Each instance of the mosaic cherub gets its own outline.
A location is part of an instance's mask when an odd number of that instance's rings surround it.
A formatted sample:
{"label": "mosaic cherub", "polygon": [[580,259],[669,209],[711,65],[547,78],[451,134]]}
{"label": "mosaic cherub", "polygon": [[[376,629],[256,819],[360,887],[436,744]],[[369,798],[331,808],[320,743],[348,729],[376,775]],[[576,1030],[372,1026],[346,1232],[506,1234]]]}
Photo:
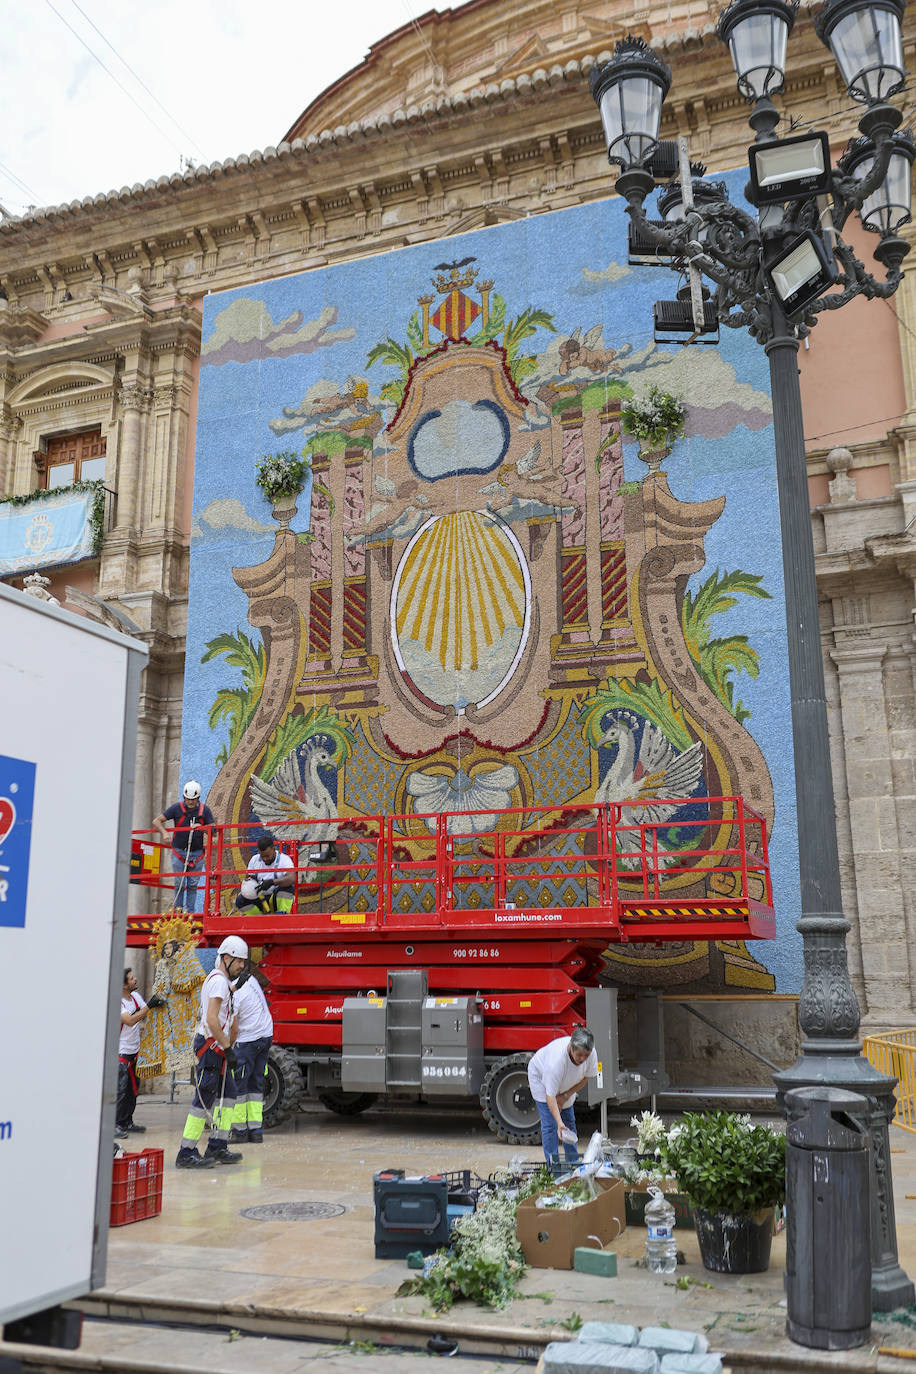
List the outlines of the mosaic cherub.
{"label": "mosaic cherub", "polygon": [[456,510],[487,509],[492,513],[510,508],[514,499],[536,501],[559,510],[579,506],[575,497],[564,491],[562,473],[543,458],[542,442],[539,438],[515,463],[505,463],[482,485],[480,472],[451,475],[447,482],[421,482],[414,478],[408,478],[397,484],[380,474],[375,475],[375,491],[387,504],[368,520],[364,528],[365,538],[370,539],[388,531],[411,512],[425,518],[450,515]]}

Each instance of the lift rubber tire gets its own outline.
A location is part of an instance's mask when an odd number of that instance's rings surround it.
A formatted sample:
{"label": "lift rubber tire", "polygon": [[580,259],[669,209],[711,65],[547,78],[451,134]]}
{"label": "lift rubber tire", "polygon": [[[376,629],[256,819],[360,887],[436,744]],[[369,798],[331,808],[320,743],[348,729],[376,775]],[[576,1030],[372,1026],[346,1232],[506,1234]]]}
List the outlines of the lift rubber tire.
{"label": "lift rubber tire", "polygon": [[377,1100],[378,1095],[369,1092],[363,1093],[350,1093],[335,1089],[325,1089],[318,1092],[318,1100],[330,1111],[343,1116],[350,1116],[357,1115],[373,1105]]}
{"label": "lift rubber tire", "polygon": [[305,1087],[299,1063],[295,1055],[288,1049],[274,1045],[269,1052],[265,1082],[263,1113],[264,1127],[271,1128],[279,1125],[300,1110],[305,1091]]}
{"label": "lift rubber tire", "polygon": [[520,1053],[499,1059],[487,1072],[480,1090],[479,1099],[485,1120],[499,1140],[512,1144],[526,1145],[539,1142],[541,1133],[539,1112],[531,1096],[527,1074],[528,1054]]}

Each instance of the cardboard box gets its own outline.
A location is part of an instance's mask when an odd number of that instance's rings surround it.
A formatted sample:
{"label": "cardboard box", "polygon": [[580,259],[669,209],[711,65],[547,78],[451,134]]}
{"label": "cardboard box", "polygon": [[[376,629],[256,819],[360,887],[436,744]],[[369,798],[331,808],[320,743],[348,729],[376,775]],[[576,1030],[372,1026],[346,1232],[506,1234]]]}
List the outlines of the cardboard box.
{"label": "cardboard box", "polygon": [[[517,1235],[527,1264],[532,1266],[572,1270],[574,1263],[574,1252],[579,1246],[603,1247],[611,1245],[626,1228],[624,1186],[620,1179],[597,1179],[598,1197],[570,1210],[537,1209],[537,1196],[522,1201],[517,1210]],[[548,1194],[558,1189],[547,1189]]]}

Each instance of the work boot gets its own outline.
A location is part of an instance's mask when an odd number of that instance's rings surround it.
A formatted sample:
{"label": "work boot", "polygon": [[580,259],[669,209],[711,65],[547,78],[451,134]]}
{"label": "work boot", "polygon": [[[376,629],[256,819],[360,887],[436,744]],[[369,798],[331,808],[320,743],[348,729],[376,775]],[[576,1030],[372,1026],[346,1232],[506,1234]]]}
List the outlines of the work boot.
{"label": "work boot", "polygon": [[213,1162],[212,1157],[202,1156],[195,1150],[180,1149],[175,1162],[176,1168],[209,1168],[213,1167]]}
{"label": "work boot", "polygon": [[131,1133],[145,1133],[147,1129],[146,1126],[135,1123],[132,1121],[125,1126],[124,1131]]}
{"label": "work boot", "polygon": [[250,1128],[248,1130],[248,1142],[260,1144],[263,1142],[263,1132],[261,1128]]}
{"label": "work boot", "polygon": [[228,1148],[218,1149],[212,1149],[209,1145],[207,1151],[204,1157],[205,1161],[211,1161],[217,1165],[226,1165],[235,1164],[242,1161],[243,1155],[239,1152],[231,1152]]}
{"label": "work boot", "polygon": [[241,1127],[233,1127],[230,1134],[230,1143],[235,1144],[247,1143],[250,1137],[247,1128]]}

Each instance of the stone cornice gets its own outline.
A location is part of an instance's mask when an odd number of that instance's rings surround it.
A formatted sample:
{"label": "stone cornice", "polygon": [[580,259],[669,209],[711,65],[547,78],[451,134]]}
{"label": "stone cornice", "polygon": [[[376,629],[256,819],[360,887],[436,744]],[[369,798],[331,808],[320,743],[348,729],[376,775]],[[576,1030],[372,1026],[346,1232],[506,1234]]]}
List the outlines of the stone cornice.
{"label": "stone cornice", "polygon": [[[333,203],[329,180],[340,186],[340,208],[352,211],[352,193],[341,181],[341,156],[355,163],[353,173],[371,184],[373,167],[378,167],[378,142],[398,146],[393,162],[405,169],[416,163],[418,150],[427,167],[431,153],[421,145],[435,146],[434,160],[445,161],[462,146],[465,161],[472,146],[493,147],[489,112],[501,112],[501,126],[524,106],[524,118],[518,120],[518,143],[528,136],[550,136],[565,128],[569,116],[600,153],[602,137],[586,80],[591,68],[612,56],[604,50],[482,86],[335,127],[247,154],[0,221],[0,256],[7,241],[60,239],[62,229],[70,238],[81,225],[92,229],[83,251],[98,251],[100,220],[105,220],[104,237],[134,245],[141,236],[139,216],[143,218],[142,238],[159,235],[162,240],[182,230],[194,236],[199,257],[216,256],[215,229],[201,209],[214,190],[231,192],[225,199],[243,199],[259,207],[259,224],[250,212],[242,221],[255,248],[264,239],[263,224],[276,204],[265,200],[276,182],[283,184],[290,213],[295,214],[295,177],[308,178],[301,187],[302,205],[315,203],[313,186],[325,182],[321,192]],[[689,58],[690,66],[668,104],[661,134],[671,136],[677,112],[682,133],[703,124],[708,135],[714,117],[727,126],[729,140],[735,140],[735,114],[745,112],[713,23],[652,39],[661,56]],[[806,67],[796,73],[787,96],[791,105],[796,94],[817,105],[819,123],[843,139],[854,129],[853,109],[832,110],[824,92],[824,56],[810,43]],[[701,80],[697,64],[707,64],[715,57],[715,73],[703,71]],[[374,183],[374,192],[385,199],[385,187]],[[745,147],[748,137],[741,126],[738,140]],[[237,210],[229,221],[238,229]]]}
{"label": "stone cornice", "polygon": [[888,651],[888,645],[879,641],[875,641],[869,644],[853,647],[839,646],[830,650],[828,654],[842,676],[847,676],[878,672]]}
{"label": "stone cornice", "polygon": [[11,304],[0,309],[0,345],[10,348],[14,348],[31,344],[44,333],[48,326],[48,320],[37,311]]}

